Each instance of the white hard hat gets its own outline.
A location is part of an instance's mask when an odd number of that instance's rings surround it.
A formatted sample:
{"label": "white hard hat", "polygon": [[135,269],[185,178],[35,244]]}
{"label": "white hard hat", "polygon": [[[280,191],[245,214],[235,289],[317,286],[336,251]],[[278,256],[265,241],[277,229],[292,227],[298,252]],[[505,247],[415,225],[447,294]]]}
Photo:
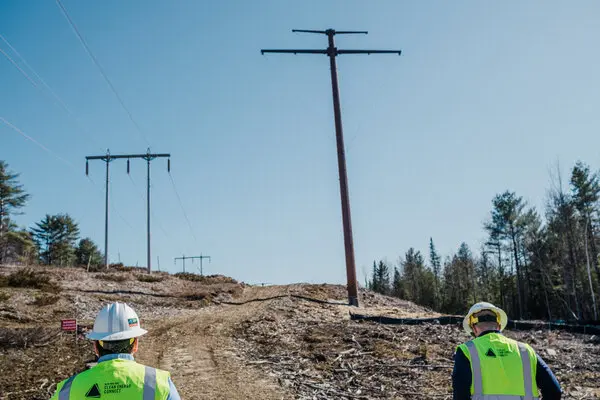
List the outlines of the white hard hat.
{"label": "white hard hat", "polygon": [[501,332],[505,328],[508,322],[508,318],[506,313],[501,309],[488,302],[480,302],[473,305],[470,309],[468,313],[463,320],[463,329],[468,333],[472,335],[473,331],[471,327],[470,320],[473,315],[485,310],[493,311],[498,316]]}
{"label": "white hard hat", "polygon": [[124,303],[116,302],[103,307],[98,314],[95,320],[92,332],[87,334],[87,338],[91,340],[114,341],[129,339],[141,336],[148,332],[141,328],[138,316],[133,309]]}

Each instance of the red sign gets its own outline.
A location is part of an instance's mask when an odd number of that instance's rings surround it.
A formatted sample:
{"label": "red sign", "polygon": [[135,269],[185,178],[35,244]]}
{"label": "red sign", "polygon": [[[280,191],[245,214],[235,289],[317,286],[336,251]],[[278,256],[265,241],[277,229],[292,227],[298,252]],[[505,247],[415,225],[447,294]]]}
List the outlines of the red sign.
{"label": "red sign", "polygon": [[64,320],[61,320],[61,329],[65,331],[76,331],[77,329],[77,323],[76,319],[68,319]]}

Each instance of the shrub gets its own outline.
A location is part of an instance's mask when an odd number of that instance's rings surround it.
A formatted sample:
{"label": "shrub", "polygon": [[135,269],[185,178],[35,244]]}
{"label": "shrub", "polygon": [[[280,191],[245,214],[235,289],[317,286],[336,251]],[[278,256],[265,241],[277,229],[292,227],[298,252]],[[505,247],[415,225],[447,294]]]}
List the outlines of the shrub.
{"label": "shrub", "polygon": [[45,286],[50,284],[50,277],[44,273],[35,271],[29,268],[25,268],[16,271],[10,274],[7,278],[7,286],[13,287],[24,288],[33,288],[40,289]]}
{"label": "shrub", "polygon": [[40,290],[52,293],[58,293],[62,291],[62,288],[56,283],[51,281],[49,276],[43,272],[36,271],[29,268],[24,268],[16,271],[7,276],[4,281],[5,282],[4,286],[19,288],[27,288],[40,289]]}
{"label": "shrub", "polygon": [[41,294],[40,296],[36,296],[35,300],[31,303],[34,305],[39,306],[45,306],[49,305],[54,304],[60,299],[60,296],[55,295],[51,294]]}
{"label": "shrub", "polygon": [[237,284],[238,282],[232,278],[221,275],[200,275],[192,273],[184,272],[174,274],[177,278],[190,281],[199,282],[206,284],[211,284],[230,283]]}
{"label": "shrub", "polygon": [[8,293],[4,292],[0,292],[0,302],[3,302],[8,300],[12,296]]}
{"label": "shrub", "polygon": [[137,280],[141,282],[145,282],[152,283],[161,282],[165,279],[163,277],[154,275],[150,275],[144,274],[146,275],[137,275]]}
{"label": "shrub", "polygon": [[121,274],[99,274],[95,276],[96,279],[107,280],[105,281],[122,282],[128,280],[128,276]]}

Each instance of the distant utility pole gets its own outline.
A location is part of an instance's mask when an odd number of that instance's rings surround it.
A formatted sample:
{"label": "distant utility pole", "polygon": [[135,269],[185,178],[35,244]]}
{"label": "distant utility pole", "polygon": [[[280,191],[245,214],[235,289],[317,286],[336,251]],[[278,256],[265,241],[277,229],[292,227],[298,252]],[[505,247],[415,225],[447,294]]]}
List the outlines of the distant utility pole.
{"label": "distant utility pole", "polygon": [[109,205],[109,163],[114,160],[117,156],[111,156],[108,148],[105,156],[86,156],[86,176],[89,175],[89,160],[94,160],[98,159],[104,161],[106,164],[105,192],[105,227],[104,260],[105,268],[108,268],[108,232],[109,210],[108,203]]}
{"label": "distant utility pole", "polygon": [[336,31],[333,29],[328,29],[324,31],[314,30],[299,30],[295,29],[291,32],[296,32],[313,33],[327,35],[329,47],[323,50],[313,49],[280,49],[270,50],[262,49],[260,53],[323,54],[329,56],[330,63],[336,136],[339,176],[344,238],[346,263],[347,273],[348,300],[350,305],[358,306],[358,290],[357,283],[350,209],[344,144],[337,74],[336,57],[343,54],[385,54],[383,53],[401,54],[401,50],[340,50],[335,47],[334,36],[341,34],[368,34],[368,31]]}
{"label": "distant utility pole", "polygon": [[105,161],[106,165],[105,219],[105,265],[108,269],[108,216],[109,184],[109,163],[116,159],[127,159],[127,172],[129,175],[130,169],[130,159],[140,158],[146,160],[147,164],[147,269],[149,274],[151,271],[151,247],[150,224],[150,165],[151,161],[157,158],[165,157],[168,158],[167,164],[167,168],[170,173],[170,154],[164,153],[157,154],[151,153],[149,147],[146,154],[141,154],[111,155],[108,149],[106,155],[98,156],[86,156],[86,175],[89,175],[89,160],[100,160]]}
{"label": "distant utility pole", "polygon": [[194,258],[195,259],[199,259],[200,261],[200,267],[201,277],[203,274],[203,259],[208,259],[210,263],[212,257],[208,256],[205,256],[201,254],[200,256],[188,256],[182,255],[182,257],[175,257],[174,260],[176,265],[177,260],[182,260],[183,264],[183,271],[185,274],[185,260],[187,259],[191,259],[193,263]]}

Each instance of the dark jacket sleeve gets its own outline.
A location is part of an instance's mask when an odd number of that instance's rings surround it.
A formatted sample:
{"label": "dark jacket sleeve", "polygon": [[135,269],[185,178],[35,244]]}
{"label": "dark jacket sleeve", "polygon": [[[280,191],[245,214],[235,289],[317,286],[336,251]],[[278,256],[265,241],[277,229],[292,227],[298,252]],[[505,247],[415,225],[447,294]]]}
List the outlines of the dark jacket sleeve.
{"label": "dark jacket sleeve", "polygon": [[556,378],[551,370],[540,356],[536,354],[537,358],[537,362],[536,381],[537,385],[541,392],[543,400],[560,400],[562,393],[560,385]]}
{"label": "dark jacket sleeve", "polygon": [[470,363],[468,359],[461,349],[458,349],[454,356],[454,367],[452,375],[453,389],[453,400],[470,400],[471,396],[470,389],[472,381],[472,376]]}

